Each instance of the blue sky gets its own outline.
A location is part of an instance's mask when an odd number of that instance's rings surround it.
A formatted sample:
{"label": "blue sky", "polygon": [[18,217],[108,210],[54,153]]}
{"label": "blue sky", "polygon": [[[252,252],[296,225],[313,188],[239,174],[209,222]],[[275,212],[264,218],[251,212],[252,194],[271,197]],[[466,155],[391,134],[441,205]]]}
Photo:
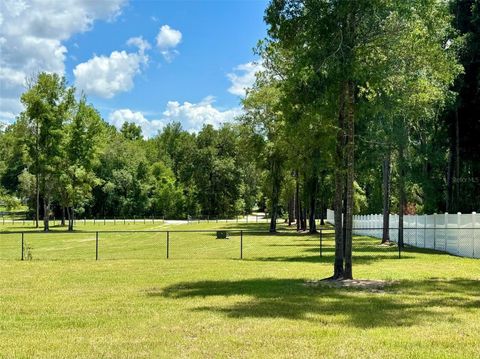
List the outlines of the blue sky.
{"label": "blue sky", "polygon": [[232,119],[240,110],[240,98],[244,87],[251,84],[254,74],[262,66],[251,62],[257,60],[252,50],[258,40],[266,36],[266,26],[262,20],[267,1],[180,1],[66,0],[47,5],[40,0],[22,1],[7,0],[1,4],[0,57],[0,120],[11,122],[21,109],[17,99],[22,90],[21,77],[40,71],[63,73],[70,83],[86,93],[90,102],[97,108],[106,120],[118,126],[124,121],[134,121],[142,126],[146,135],[151,136],[168,121],[180,121],[188,130],[198,130],[205,123],[218,124]]}

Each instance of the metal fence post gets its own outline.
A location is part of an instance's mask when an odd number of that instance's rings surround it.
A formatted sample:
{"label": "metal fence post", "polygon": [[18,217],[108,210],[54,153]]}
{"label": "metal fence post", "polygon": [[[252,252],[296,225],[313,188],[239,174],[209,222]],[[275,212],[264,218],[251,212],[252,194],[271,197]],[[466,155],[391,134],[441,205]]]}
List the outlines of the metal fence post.
{"label": "metal fence post", "polygon": [[241,230],[240,233],[240,259],[243,259],[243,230]]}
{"label": "metal fence post", "polygon": [[167,231],[166,246],[166,258],[169,259],[169,233],[171,232]]}
{"label": "metal fence post", "polygon": [[21,259],[23,262],[24,258],[24,232],[22,232],[21,235]]}
{"label": "metal fence post", "polygon": [[98,260],[99,256],[99,248],[98,243],[99,245],[99,233],[100,232],[96,231],[96,260]]}

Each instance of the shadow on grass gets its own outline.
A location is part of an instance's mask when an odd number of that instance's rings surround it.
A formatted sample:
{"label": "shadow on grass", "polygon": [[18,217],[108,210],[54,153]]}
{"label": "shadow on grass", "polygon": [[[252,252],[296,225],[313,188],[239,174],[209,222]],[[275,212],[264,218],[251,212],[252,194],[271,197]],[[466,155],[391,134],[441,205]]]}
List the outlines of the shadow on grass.
{"label": "shadow on grass", "polygon": [[244,300],[228,305],[204,305],[193,309],[197,311],[210,311],[220,313],[233,318],[281,318],[321,322],[330,318],[335,322],[361,328],[410,326],[443,319],[454,321],[453,311],[460,308],[480,311],[480,281],[467,279],[435,279],[404,281],[386,287],[384,293],[371,293],[361,289],[331,288],[326,286],[308,287],[302,279],[279,279],[267,278],[235,281],[207,281],[185,282],[170,286],[164,289],[152,289],[145,291],[148,298],[163,297],[175,299],[185,299],[217,297],[247,296],[248,300]]}

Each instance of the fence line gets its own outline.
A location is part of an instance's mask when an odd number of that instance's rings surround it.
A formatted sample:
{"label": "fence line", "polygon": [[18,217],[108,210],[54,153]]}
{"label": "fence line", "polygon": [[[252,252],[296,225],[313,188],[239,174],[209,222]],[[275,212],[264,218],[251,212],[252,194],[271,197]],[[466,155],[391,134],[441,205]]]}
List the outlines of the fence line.
{"label": "fence line", "polygon": [[[464,214],[460,213],[454,214],[412,215],[404,215],[404,243],[414,247],[433,249],[464,257],[475,258],[480,258],[480,215],[474,212],[470,214]],[[382,238],[383,234],[383,215],[379,214],[373,214],[369,215],[353,215],[353,233],[359,235],[364,235],[376,238]],[[398,238],[399,216],[395,214],[390,214],[389,223],[389,230],[390,240],[394,242],[398,242]],[[334,211],[327,209],[327,221],[334,224]]]}
{"label": "fence line", "polygon": [[[74,225],[83,224],[124,224],[128,223],[141,224],[156,223],[168,221],[175,221],[189,223],[270,223],[271,218],[260,215],[250,215],[246,216],[241,216],[230,218],[222,218],[214,216],[207,216],[197,217],[189,216],[184,219],[149,216],[128,217],[106,217],[100,216],[88,217],[75,217],[74,221]],[[21,218],[17,216],[1,214],[0,212],[0,225],[13,224],[35,224],[35,219],[25,217]],[[48,220],[54,225],[61,222],[61,218],[51,216]],[[43,217],[39,218],[39,223],[43,223]],[[282,221],[282,218],[277,218],[277,223]],[[65,218],[65,223],[67,223],[69,219]]]}
{"label": "fence line", "polygon": [[[23,261],[32,259],[32,249],[34,249],[35,256],[43,250],[42,254],[39,258],[59,259],[58,255],[52,254],[52,248],[58,251],[57,253],[65,253],[76,250],[79,255],[98,260],[104,258],[105,253],[111,256],[111,252],[121,248],[133,254],[139,249],[143,249],[141,258],[148,259],[150,250],[155,250],[155,258],[164,258],[168,259],[172,257],[172,248],[175,253],[174,258],[194,258],[203,250],[210,252],[214,251],[212,258],[244,259],[245,252],[244,245],[244,238],[248,239],[247,257],[252,258],[259,257],[251,254],[257,247],[264,254],[264,258],[281,259],[282,255],[276,257],[274,248],[286,246],[287,250],[296,243],[291,240],[286,244],[283,238],[283,234],[296,235],[292,233],[284,232],[271,233],[267,230],[243,229],[213,229],[209,230],[87,230],[74,232],[60,231],[0,231],[0,244],[6,245],[5,249],[10,253],[9,259],[18,258]],[[332,229],[320,229],[316,235],[307,235],[307,241],[319,258],[323,258],[323,250],[326,234],[331,233]],[[158,234],[159,236],[151,237],[146,239],[142,237],[117,239],[112,242],[110,234]],[[303,254],[305,243],[301,236],[293,240],[302,240],[296,248],[298,258],[304,257],[310,253],[308,249]],[[54,242],[45,243],[46,236],[51,238],[56,237],[60,240],[64,240],[71,236],[72,241],[66,242],[59,241],[57,249]],[[194,237],[175,236],[175,234],[198,234]],[[257,237],[254,241],[249,240],[251,235],[264,236],[265,240]],[[1,240],[1,235],[7,235],[10,239],[9,243]],[[284,258],[289,258],[289,253],[283,253]],[[36,245],[31,247],[32,241]],[[41,245],[48,246],[42,249]],[[200,258],[211,258],[204,257],[200,254]],[[140,242],[139,246],[135,245]]]}

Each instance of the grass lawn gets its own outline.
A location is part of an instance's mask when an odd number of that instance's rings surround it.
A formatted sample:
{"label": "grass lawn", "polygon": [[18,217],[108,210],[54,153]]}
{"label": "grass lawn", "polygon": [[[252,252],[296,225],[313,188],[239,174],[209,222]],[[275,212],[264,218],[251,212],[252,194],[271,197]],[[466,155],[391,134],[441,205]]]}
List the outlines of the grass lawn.
{"label": "grass lawn", "polygon": [[[170,233],[170,259],[166,259],[166,233],[99,233],[99,261],[95,261],[95,234],[81,230],[144,229],[172,230],[229,228],[266,229],[266,224],[246,224],[224,223],[173,225],[159,223],[106,225],[98,224],[77,225],[78,232],[72,234],[58,233],[54,234],[28,233],[24,238],[34,260],[20,262],[19,234],[0,234],[0,358],[143,358],[205,357],[212,358],[284,358],[330,357],[343,358],[480,358],[480,261],[423,250],[407,250],[399,261],[395,248],[378,246],[378,240],[356,236],[354,246],[354,277],[367,279],[390,280],[394,283],[378,291],[306,285],[307,281],[331,276],[333,257],[332,233],[326,235],[322,259],[319,255],[319,237],[285,232],[275,236],[247,233],[243,237],[243,260],[239,260],[240,239],[236,232],[229,240],[217,240],[212,233]],[[2,225],[0,230],[19,230],[18,225]]]}

